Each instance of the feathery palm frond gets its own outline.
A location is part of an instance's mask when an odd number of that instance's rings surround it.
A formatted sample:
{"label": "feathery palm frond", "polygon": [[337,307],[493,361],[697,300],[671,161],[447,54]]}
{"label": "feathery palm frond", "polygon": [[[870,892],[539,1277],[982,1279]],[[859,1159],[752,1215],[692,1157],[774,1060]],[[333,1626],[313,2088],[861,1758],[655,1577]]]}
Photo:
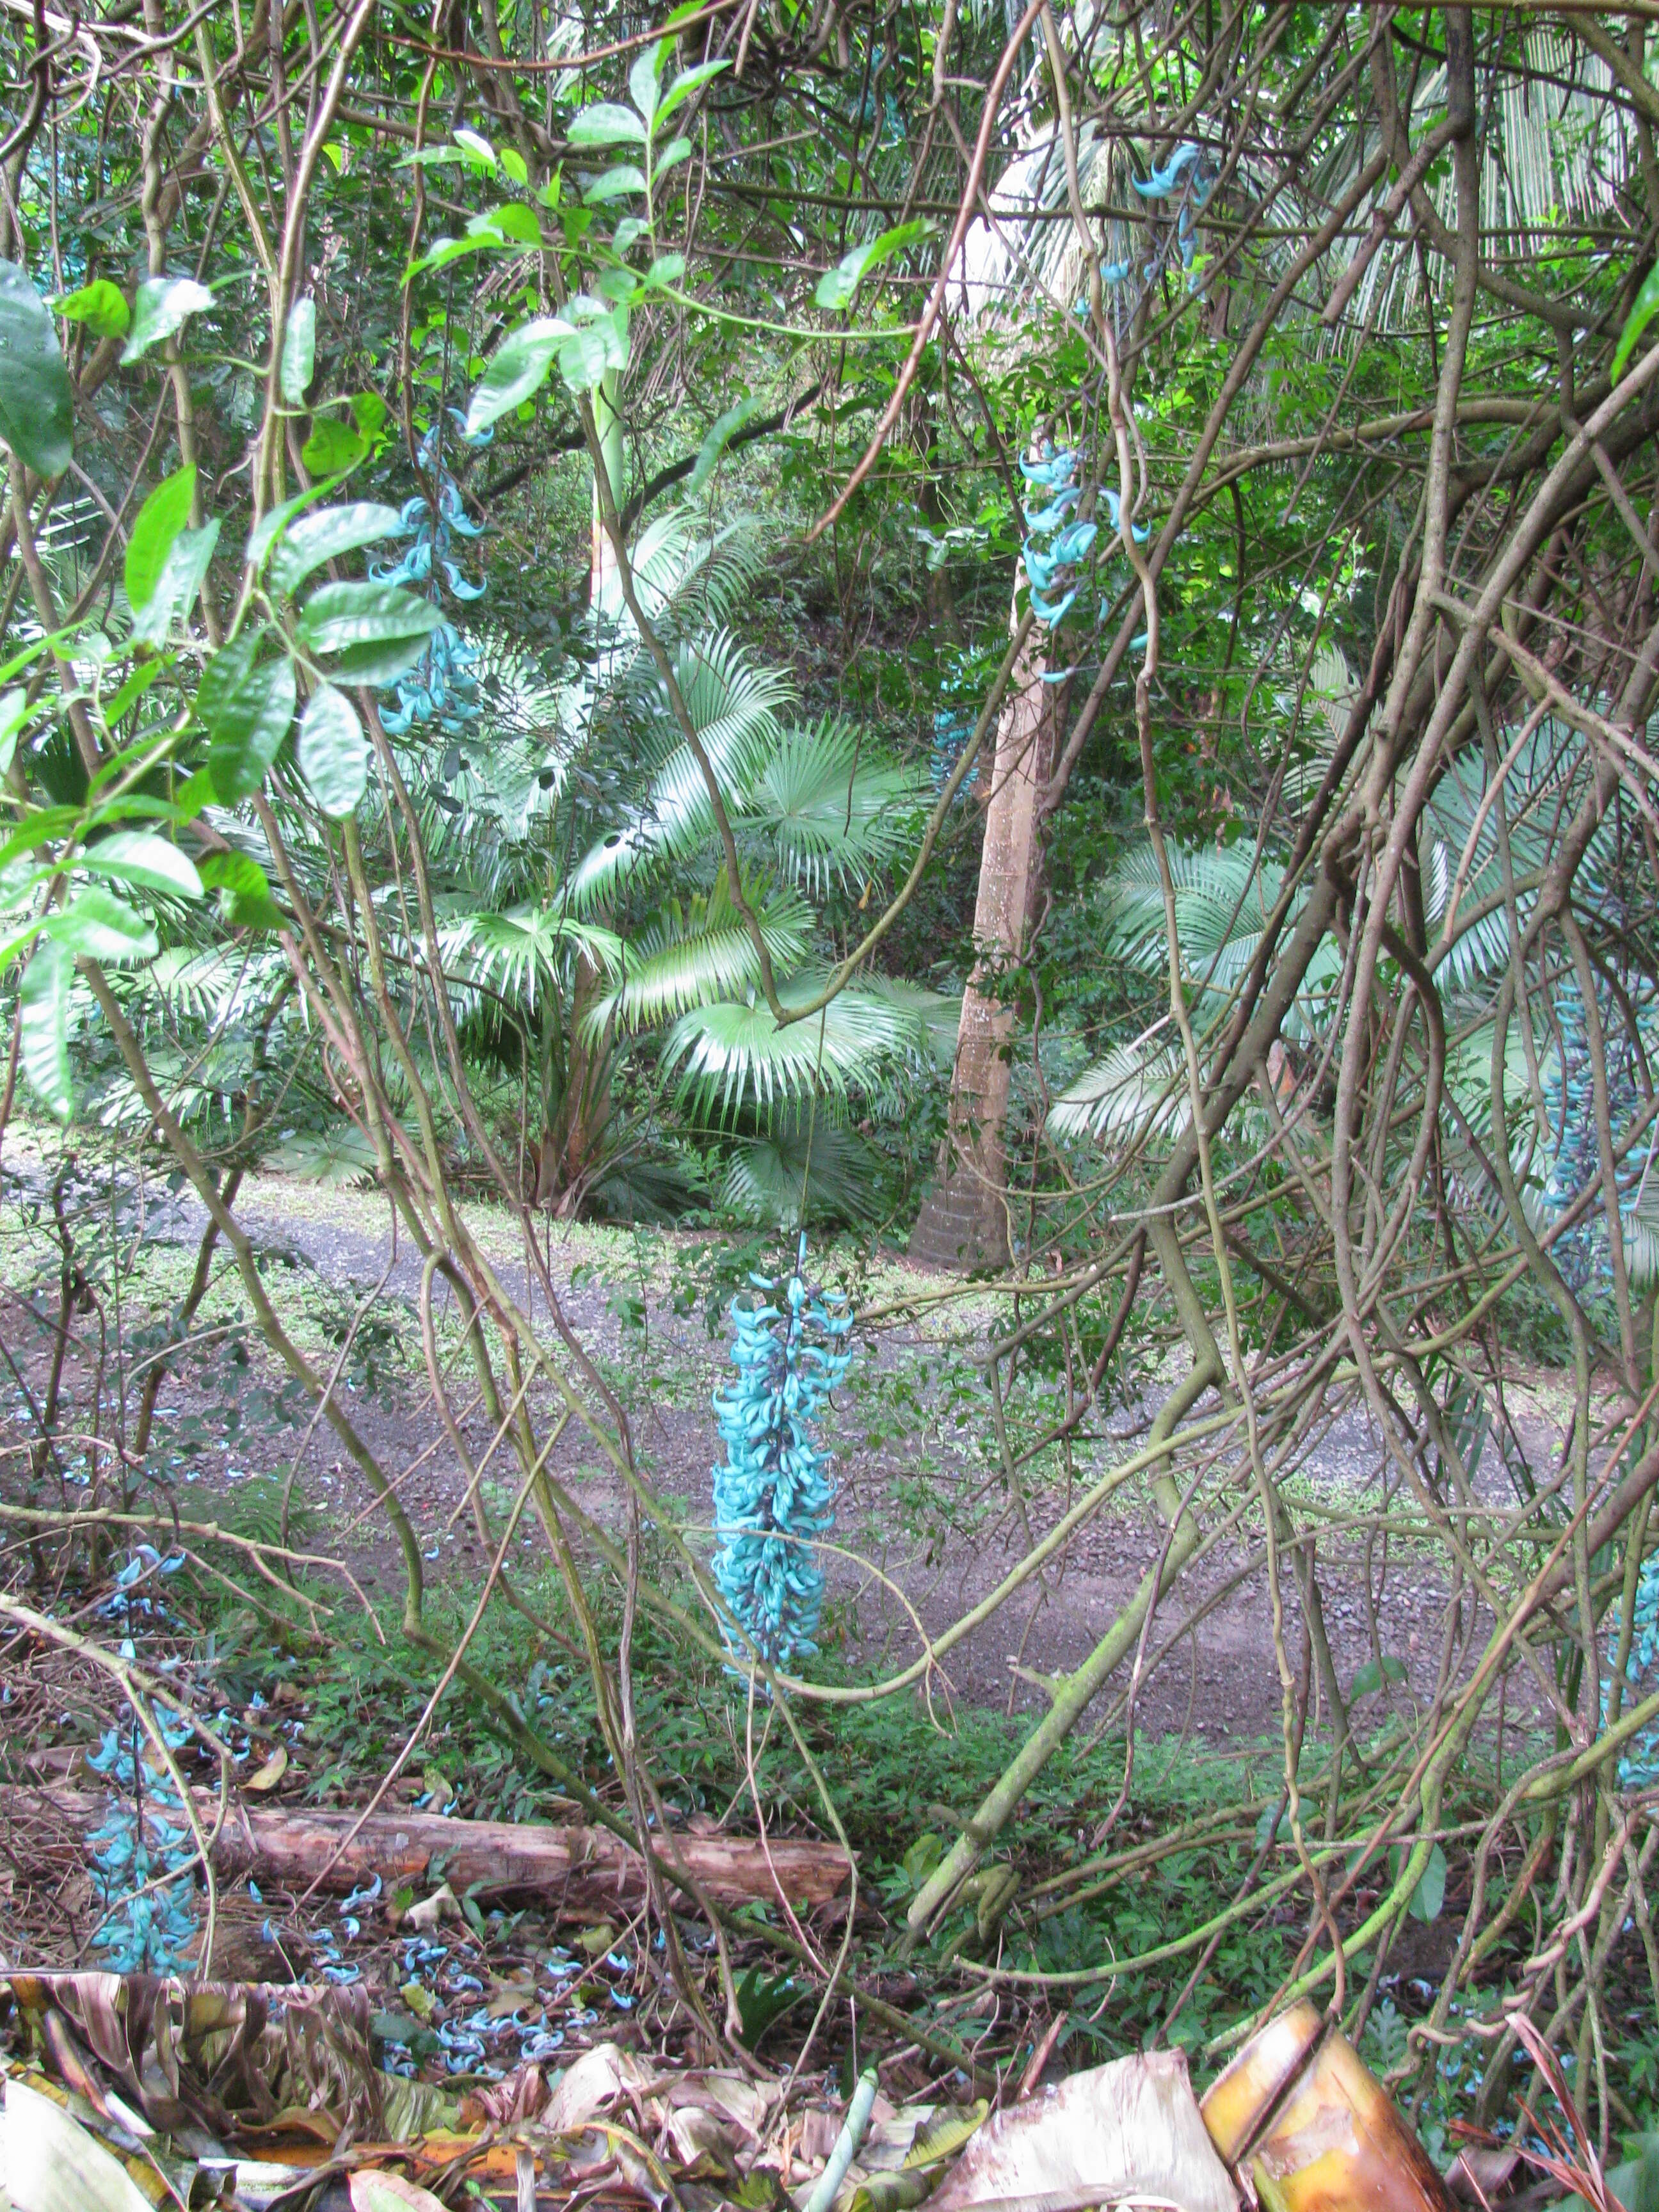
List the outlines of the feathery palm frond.
{"label": "feathery palm frond", "polygon": [[561,906],[535,907],[526,902],[504,914],[470,913],[455,915],[441,927],[438,941],[451,987],[486,987],[507,995],[520,995],[533,1010],[538,988],[557,984],[575,956],[583,956],[604,975],[620,975],[625,961],[622,940],[612,932],[574,917]]}
{"label": "feathery palm frond", "polygon": [[[664,1045],[665,1068],[681,1068],[681,1096],[728,1111],[744,1105],[809,1096],[819,1085],[839,1094],[878,1081],[884,1069],[927,1049],[920,1020],[876,993],[854,984],[814,1016],[781,1027],[765,1003],[720,1002],[689,1011],[674,1026]],[[779,988],[784,1007],[808,1003],[822,986],[817,975],[798,975]]]}
{"label": "feathery palm frond", "polygon": [[[758,534],[742,520],[711,535],[701,527],[696,514],[683,507],[668,509],[644,526],[629,556],[635,588],[647,620],[659,626],[665,617],[677,617],[704,623],[721,621],[760,572],[763,563]],[[622,594],[619,572],[608,562],[602,574],[596,611],[603,622],[621,626],[631,640],[634,628]]]}
{"label": "feathery palm frond", "polygon": [[868,757],[858,730],[830,716],[816,727],[789,730],[755,781],[744,810],[745,826],[763,830],[773,838],[784,871],[819,896],[834,878],[844,887],[856,879],[868,879],[912,842],[926,787],[915,772]]}
{"label": "feathery palm frond", "polygon": [[[672,900],[627,946],[627,971],[619,988],[594,1003],[588,1018],[597,1035],[614,1018],[635,1027],[649,1026],[714,1000],[745,991],[759,979],[759,960],[747,927],[732,901],[723,870],[708,894]],[[809,939],[811,916],[797,892],[763,882],[745,885],[745,896],[775,968],[787,971],[805,956]]]}
{"label": "feathery palm frond", "polygon": [[873,1149],[821,1104],[815,1117],[804,1105],[779,1109],[759,1133],[738,1139],[732,1146],[721,1187],[721,1203],[740,1219],[793,1231],[801,1226],[803,1208],[807,1220],[838,1220],[860,1225],[876,1218],[880,1159]]}
{"label": "feathery palm frond", "polygon": [[[720,633],[680,649],[677,677],[694,727],[723,792],[736,803],[779,741],[777,713],[790,694],[787,678],[751,664],[728,634]],[[715,818],[702,769],[688,744],[679,744],[668,752],[643,801],[627,821],[590,848],[570,877],[568,891],[573,907],[584,913],[609,902],[656,866],[685,856],[714,836]]]}
{"label": "feathery palm frond", "polygon": [[1182,1053],[1164,1026],[1129,1042],[1116,1044],[1066,1088],[1051,1108],[1046,1122],[1047,1133],[1054,1140],[1091,1139],[1107,1143],[1112,1150],[1126,1150],[1146,1137],[1168,1137],[1186,1124],[1188,1109],[1186,1070]]}

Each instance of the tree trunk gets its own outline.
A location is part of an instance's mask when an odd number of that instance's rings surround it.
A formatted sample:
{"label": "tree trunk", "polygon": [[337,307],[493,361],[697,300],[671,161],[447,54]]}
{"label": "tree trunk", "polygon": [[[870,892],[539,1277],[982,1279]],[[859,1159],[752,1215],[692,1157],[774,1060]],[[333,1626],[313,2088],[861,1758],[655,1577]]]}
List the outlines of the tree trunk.
{"label": "tree trunk", "polygon": [[1046,639],[1035,629],[1018,662],[1000,718],[974,917],[977,963],[964,992],[951,1095],[949,1127],[933,1184],[925,1198],[908,1247],[912,1259],[961,1270],[1006,1265],[1011,1257],[1004,1133],[1010,1091],[1013,1009],[994,996],[1024,956],[1040,888],[1039,803],[1052,767],[1054,720],[1050,691],[1043,684]]}

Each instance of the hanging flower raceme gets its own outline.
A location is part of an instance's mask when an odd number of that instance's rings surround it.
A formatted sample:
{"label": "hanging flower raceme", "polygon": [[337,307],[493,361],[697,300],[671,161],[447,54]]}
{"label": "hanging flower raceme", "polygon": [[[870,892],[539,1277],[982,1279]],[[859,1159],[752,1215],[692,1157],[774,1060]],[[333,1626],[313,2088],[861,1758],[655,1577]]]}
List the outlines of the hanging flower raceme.
{"label": "hanging flower raceme", "polygon": [[[464,578],[453,556],[456,540],[479,538],[483,528],[467,517],[459,484],[444,459],[441,421],[428,430],[418,450],[418,463],[434,485],[435,501],[420,495],[405,502],[401,514],[409,544],[398,562],[376,564],[372,573],[379,581],[426,586],[435,594],[436,579],[441,574],[453,598],[467,602],[482,598],[487,586]],[[381,710],[383,724],[391,737],[405,737],[415,726],[431,724],[454,742],[467,735],[477,718],[480,690],[473,671],[477,653],[453,625],[445,622],[435,629],[421,659],[397,683],[398,706]],[[488,429],[469,435],[459,411],[449,410],[454,436],[474,449],[489,444],[493,433]]]}
{"label": "hanging flower raceme", "polygon": [[801,1236],[794,1271],[781,1282],[751,1275],[763,1301],[732,1306],[734,1382],[713,1398],[726,1459],[714,1472],[715,1534],[720,1543],[713,1565],[717,1587],[743,1635],[726,1631],[734,1659],[747,1664],[755,1655],[773,1666],[813,1652],[825,1578],[812,1546],[833,1527],[835,1492],[829,1477],[829,1457],[814,1436],[817,1419],[851,1359],[845,1344],[854,1320],[840,1294],[814,1291],[804,1279],[805,1236]]}
{"label": "hanging flower raceme", "polygon": [[[136,1717],[106,1731],[98,1752],[88,1755],[87,1765],[109,1781],[115,1794],[106,1820],[88,1837],[94,1853],[92,1872],[104,1913],[91,1943],[108,1970],[122,1974],[143,1972],[167,1974],[191,1972],[196,1963],[190,1954],[199,1936],[194,1867],[196,1850],[178,1789]],[[179,1750],[192,1735],[189,1725],[157,1710],[152,1717],[169,1751]]]}

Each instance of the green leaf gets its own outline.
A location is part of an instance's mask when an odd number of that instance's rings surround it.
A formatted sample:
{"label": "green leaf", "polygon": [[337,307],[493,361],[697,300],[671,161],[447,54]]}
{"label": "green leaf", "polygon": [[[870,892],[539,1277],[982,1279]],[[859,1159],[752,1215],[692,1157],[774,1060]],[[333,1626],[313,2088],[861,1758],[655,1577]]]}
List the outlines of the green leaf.
{"label": "green leaf", "polygon": [[695,466],[688,484],[688,496],[696,497],[712,475],[732,438],[745,424],[760,406],[759,396],[750,395],[721,414],[712,425],[700,447]]}
{"label": "green leaf", "polygon": [[509,334],[498,348],[472,396],[465,424],[469,436],[488,427],[534,394],[544,380],[558,349],[574,335],[573,325],[558,317],[538,317]]}
{"label": "green leaf", "polygon": [[431,603],[390,583],[325,584],[313,594],[297,623],[296,636],[307,653],[333,664],[330,672],[343,681],[374,684],[388,684],[418,659],[432,631],[441,623],[441,611]]}
{"label": "green leaf", "polygon": [[127,597],[135,612],[141,612],[153,599],[174,543],[188,520],[197,479],[196,465],[188,463],[168,477],[149,495],[138,512],[125,552],[124,576]]}
{"label": "green leaf", "polygon": [[1392,1654],[1384,1654],[1381,1662],[1382,1671],[1384,1677],[1397,1683],[1404,1683],[1407,1679],[1407,1669],[1405,1662]]}
{"label": "green leaf", "polygon": [[653,119],[653,129],[659,131],[668,116],[692,94],[732,64],[727,58],[692,66],[678,74],[657,107]]}
{"label": "green leaf", "polygon": [[685,256],[678,252],[670,252],[659,256],[653,260],[643,280],[646,289],[662,289],[678,284],[684,276],[685,269]]}
{"label": "green leaf", "polygon": [[42,1104],[58,1119],[67,1121],[72,1109],[73,1097],[68,1047],[70,1003],[75,970],[75,954],[67,945],[44,939],[37,944],[23,975],[19,994],[21,1005],[21,1055],[26,1077]]}
{"label": "green leaf", "polygon": [[357,501],[330,507],[308,514],[290,525],[270,562],[270,579],[274,588],[289,594],[319,566],[400,532],[403,526],[398,511],[385,504],[373,501]]}
{"label": "green leaf", "polygon": [[255,659],[263,634],[251,631],[220,650],[205,669],[197,694],[197,712],[210,731],[209,771],[221,805],[233,805],[257,790],[275,758],[294,717],[296,691],[294,667],[285,653],[260,664]]}
{"label": "green leaf", "polygon": [[316,307],[314,299],[307,295],[295,301],[289,312],[283,342],[280,374],[281,393],[285,403],[293,407],[301,406],[314,371],[316,332]]}
{"label": "green leaf", "polygon": [[1431,1848],[1428,1860],[1411,1899],[1408,1910],[1412,1917],[1425,1923],[1431,1923],[1438,1917],[1443,1905],[1447,1879],[1448,1865],[1444,1851],[1437,1843]]}
{"label": "green leaf", "polygon": [[582,196],[585,204],[605,204],[629,193],[643,193],[647,188],[643,171],[635,164],[623,163],[612,166],[584,188]]}
{"label": "green leaf", "polygon": [[53,301],[54,312],[68,319],[82,322],[100,339],[125,335],[131,322],[131,312],[120,289],[109,280],[98,279]]}
{"label": "green leaf", "polygon": [[106,963],[152,959],[160,942],[151,924],[115,895],[95,885],[84,886],[69,905],[46,918],[43,934],[71,951]]}
{"label": "green leaf", "polygon": [[221,918],[231,927],[272,930],[285,927],[283,918],[272,901],[267,879],[259,866],[248,856],[232,851],[216,851],[205,855],[200,866],[200,876],[205,890],[217,892]]}
{"label": "green leaf", "polygon": [[502,240],[538,248],[544,242],[542,230],[532,211],[521,203],[511,202],[499,205],[469,222],[469,234],[477,236],[488,233]]}
{"label": "green leaf", "polygon": [[325,684],[310,697],[301,718],[296,750],[301,772],[322,811],[332,819],[343,819],[354,812],[366,787],[368,749],[356,709],[341,690]]}
{"label": "green leaf", "polygon": [[202,896],[202,881],[191,859],[166,838],[149,831],[121,830],[109,834],[76,854],[76,864],[87,871],[143,890],[191,900]]}
{"label": "green leaf", "polygon": [[73,441],[73,392],[49,309],[23,269],[9,261],[0,261],[0,434],[26,466],[44,477],[57,477],[70,465]]}
{"label": "green leaf", "polygon": [[315,475],[333,477],[346,474],[364,459],[368,450],[368,440],[360,430],[330,417],[319,418],[302,447],[301,458],[305,467]]}
{"label": "green leaf", "polygon": [[505,147],[500,150],[497,157],[500,167],[511,181],[522,187],[528,185],[528,167],[522,155],[515,148]]}
{"label": "green leaf", "polygon": [[694,151],[691,139],[681,135],[674,138],[656,157],[653,163],[653,177],[659,187],[669,172],[687,158]]}
{"label": "green leaf", "polygon": [[457,128],[453,134],[455,143],[470,160],[482,163],[493,169],[496,164],[496,155],[489,142],[480,134],[465,126]]}
{"label": "green leaf", "polygon": [[646,125],[632,110],[616,103],[599,102],[582,110],[574,118],[568,132],[569,142],[575,146],[599,146],[625,141],[643,145],[648,137]]}
{"label": "green leaf", "polygon": [[352,395],[349,402],[357,428],[365,439],[371,441],[378,435],[386,422],[388,412],[386,402],[377,393],[367,392]]}
{"label": "green leaf", "polygon": [[929,222],[919,219],[882,233],[877,238],[851,250],[834,269],[824,273],[815,289],[815,301],[822,308],[834,312],[848,306],[864,277],[901,252],[928,235],[933,227]]}
{"label": "green leaf", "polygon": [[1611,378],[1615,384],[1622,375],[1632,353],[1648,325],[1659,311],[1659,263],[1643,283],[1627,318],[1612,363]]}
{"label": "green leaf", "polygon": [[220,534],[221,522],[216,517],[198,529],[182,531],[173,544],[152,599],[133,623],[134,641],[154,646],[160,644],[176,611],[188,607],[201,588]]}
{"label": "green leaf", "polygon": [[315,486],[299,493],[278,507],[268,511],[251,531],[245,556],[246,562],[257,575],[272,547],[296,515],[314,503],[323,494],[325,487]]}
{"label": "green leaf", "polygon": [[631,65],[629,79],[629,97],[647,125],[651,125],[657,111],[660,73],[669,52],[670,41],[659,39],[641,51]]}
{"label": "green leaf", "polygon": [[0,776],[3,776],[9,769],[19,737],[28,719],[29,702],[27,690],[20,687],[0,692]]}
{"label": "green leaf", "polygon": [[150,348],[176,333],[188,318],[214,306],[213,293],[194,278],[159,276],[147,279],[137,288],[130,332],[121,357],[125,365],[140,359]]}

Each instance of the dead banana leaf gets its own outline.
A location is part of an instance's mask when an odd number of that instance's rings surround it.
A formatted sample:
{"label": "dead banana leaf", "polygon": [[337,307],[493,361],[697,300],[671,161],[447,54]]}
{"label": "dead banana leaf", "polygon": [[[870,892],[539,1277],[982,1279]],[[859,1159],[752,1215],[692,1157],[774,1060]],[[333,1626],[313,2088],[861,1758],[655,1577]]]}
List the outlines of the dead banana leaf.
{"label": "dead banana leaf", "polygon": [[1235,2186],[1212,2144],[1190,2086],[1184,2052],[1173,2051],[1128,2057],[1080,2073],[988,2120],[978,2131],[952,2172],[928,2201],[936,2212],[1079,2212],[1109,2200],[1154,2199],[1185,2212],[1237,2212]]}
{"label": "dead banana leaf", "polygon": [[14,2212],[152,2212],[151,2204],[116,2157],[58,2105],[14,2077],[6,2082],[3,2138],[3,2192]]}
{"label": "dead banana leaf", "polygon": [[362,2169],[350,2174],[348,2188],[354,2212],[447,2212],[441,2200],[422,2186],[391,2172]]}

